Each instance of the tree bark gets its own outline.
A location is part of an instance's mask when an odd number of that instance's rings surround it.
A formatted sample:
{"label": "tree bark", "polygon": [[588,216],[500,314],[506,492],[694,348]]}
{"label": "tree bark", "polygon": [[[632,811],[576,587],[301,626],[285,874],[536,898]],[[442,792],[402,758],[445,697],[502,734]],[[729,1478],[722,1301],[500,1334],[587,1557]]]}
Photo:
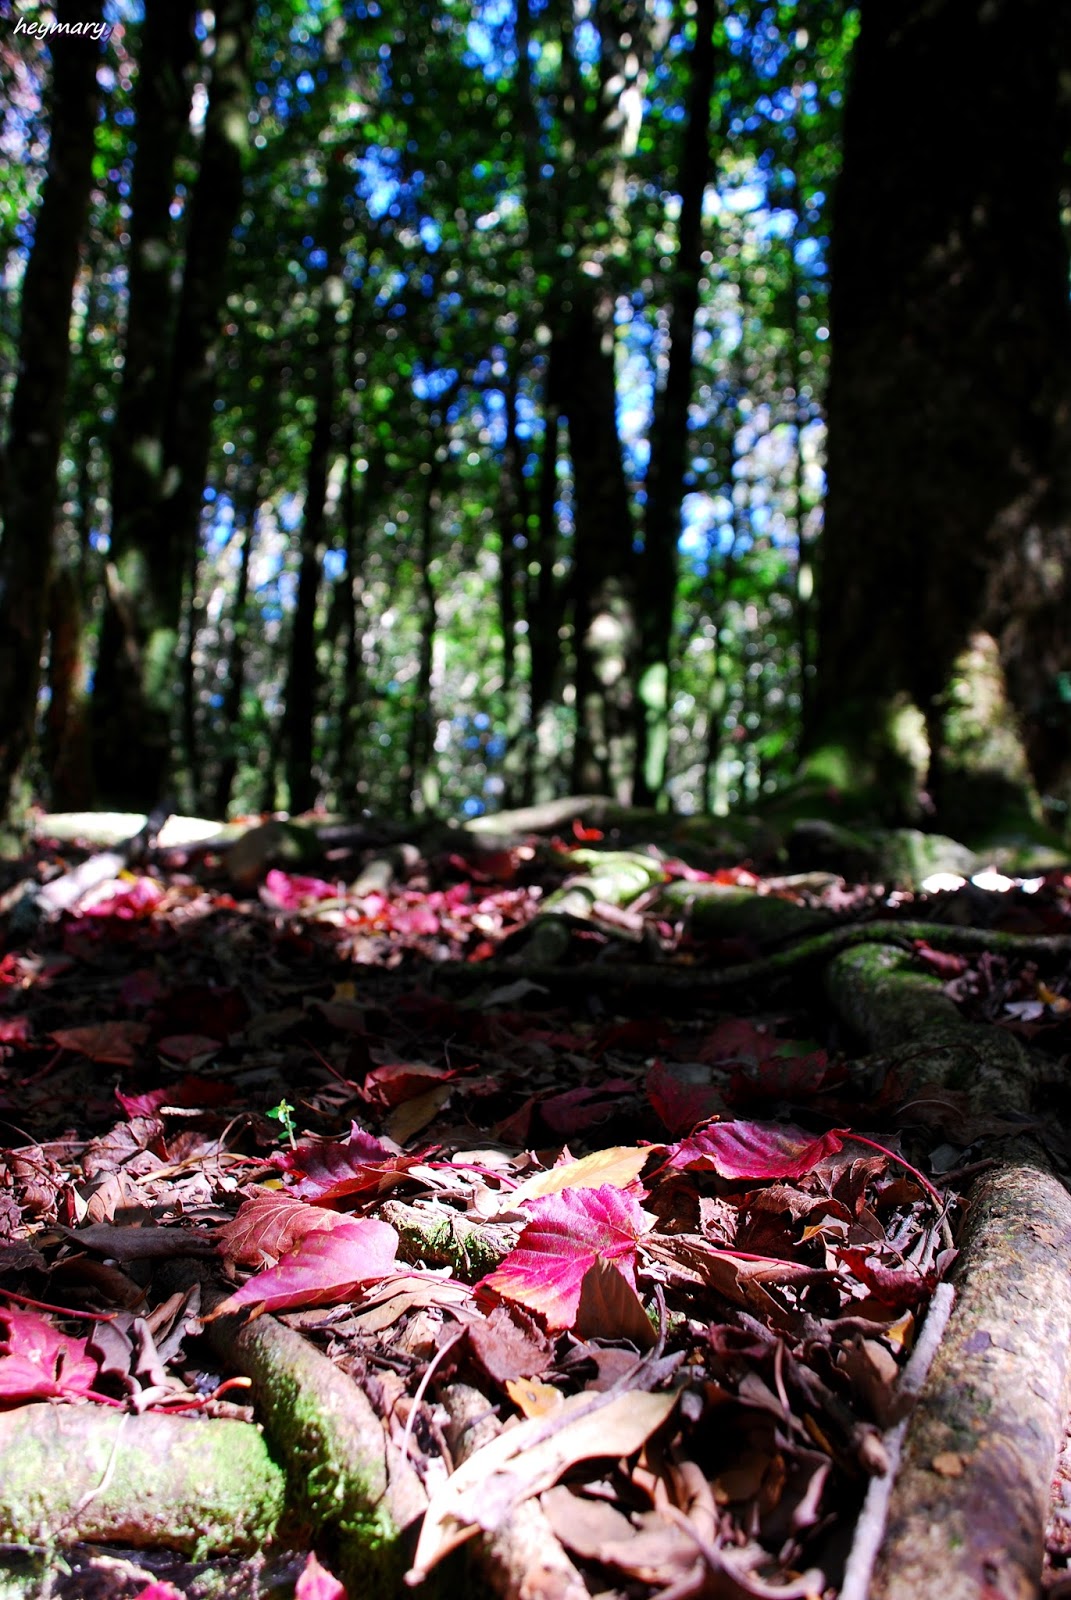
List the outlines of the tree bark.
{"label": "tree bark", "polygon": [[668,353],[665,382],[656,392],[651,433],[644,522],[644,541],[637,592],[638,649],[636,711],[636,738],[633,803],[652,805],[663,792],[668,758],[674,611],[679,567],[678,550],[688,451],[688,422],[693,383],[693,340],[698,303],[703,239],[703,202],[710,173],[710,111],[715,79],[715,0],[697,0],[685,134],[676,183],[680,198],[676,254],[670,281]]}
{"label": "tree bark", "polygon": [[1071,487],[1067,457],[1071,347],[1067,244],[1060,227],[1059,10],[1042,1],[872,0],[864,7],[845,116],[843,169],[837,190],[831,254],[833,339],[829,400],[828,484],[819,620],[819,670],[810,743],[816,773],[835,751],[850,782],[870,782],[902,809],[925,780],[925,726],[941,722],[954,661],[980,627],[998,636],[1009,690],[1022,719],[1034,776],[1045,784],[1066,765],[1066,711],[1061,749],[1043,728],[1046,691],[1071,665],[1066,616],[1071,580]]}
{"label": "tree bark", "polygon": [[285,705],[286,773],[290,811],[299,813],[315,805],[320,780],[315,770],[315,726],[318,687],[316,614],[326,543],[326,518],[329,475],[337,449],[337,419],[339,380],[339,314],[343,301],[343,270],[347,234],[346,196],[351,178],[341,149],[328,154],[329,165],[323,189],[325,273],[320,287],[314,365],[314,421],[306,468],[306,487],[300,545],[297,595],[293,620]]}
{"label": "tree bark", "polygon": [[[99,51],[97,40],[60,31],[51,36],[52,76],[48,167],[23,286],[17,381],[12,403],[0,554],[0,814],[7,812],[12,784],[32,741],[52,553],[57,470],[65,423],[71,303],[89,197],[98,97],[96,73]],[[75,0],[58,0],[56,15],[61,27],[79,23],[102,26],[102,4]]]}
{"label": "tree bark", "polygon": [[[111,567],[94,694],[94,756],[99,797],[112,805],[148,810],[166,786],[170,764],[178,637],[184,584],[197,543],[210,444],[222,307],[231,234],[240,208],[247,134],[248,79],[254,0],[222,0],[216,12],[211,83],[197,178],[190,204],[182,286],[168,349],[151,323],[165,311],[166,274],[173,269],[161,212],[165,194],[169,206],[183,95],[156,42],[149,59],[170,117],[166,149],[149,157],[142,192],[147,213],[130,311],[136,361],[128,392],[125,426],[136,427],[142,394],[152,426],[133,443],[117,441],[120,482],[115,557]],[[150,99],[139,120],[139,139],[154,119],[156,102]],[[160,365],[167,361],[167,378],[158,385]]]}

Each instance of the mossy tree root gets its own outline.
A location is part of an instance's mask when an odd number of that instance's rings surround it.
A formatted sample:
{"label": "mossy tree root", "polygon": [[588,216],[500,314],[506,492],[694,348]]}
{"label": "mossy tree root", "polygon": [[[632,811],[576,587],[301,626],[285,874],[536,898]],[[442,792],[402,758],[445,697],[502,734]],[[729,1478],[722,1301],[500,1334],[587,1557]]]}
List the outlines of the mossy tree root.
{"label": "mossy tree root", "polygon": [[29,1404],[0,1414],[0,1542],[16,1546],[63,1546],[79,1542],[110,1541],[142,1549],[161,1545],[192,1556],[257,1552],[273,1539],[284,1511],[286,1481],[258,1426],[231,1419],[193,1419],[155,1411],[135,1416],[96,1406],[56,1406]]}

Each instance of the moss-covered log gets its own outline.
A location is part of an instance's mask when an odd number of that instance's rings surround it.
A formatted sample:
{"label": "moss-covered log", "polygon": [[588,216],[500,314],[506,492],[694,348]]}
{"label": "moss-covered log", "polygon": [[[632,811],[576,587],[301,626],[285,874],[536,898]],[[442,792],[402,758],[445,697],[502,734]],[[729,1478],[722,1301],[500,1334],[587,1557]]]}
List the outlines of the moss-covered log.
{"label": "moss-covered log", "polygon": [[139,1548],[158,1546],[196,1555],[258,1551],[271,1541],[284,1510],[286,1479],[257,1426],[228,1419],[194,1419],[153,1412],[138,1416],[100,1408],[32,1404],[0,1414],[0,1542],[18,1546],[57,1546],[83,1541],[112,1541]]}

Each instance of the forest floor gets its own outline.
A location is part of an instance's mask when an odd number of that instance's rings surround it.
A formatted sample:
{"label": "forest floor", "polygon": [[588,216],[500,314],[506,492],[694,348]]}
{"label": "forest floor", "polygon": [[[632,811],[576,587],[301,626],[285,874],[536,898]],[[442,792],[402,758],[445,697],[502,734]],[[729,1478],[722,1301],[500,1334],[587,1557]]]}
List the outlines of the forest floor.
{"label": "forest floor", "polygon": [[1071,1373],[1071,1095],[1071,875],[1056,866],[1029,881],[992,874],[932,891],[865,881],[628,838],[575,821],[541,833],[376,844],[356,829],[324,830],[299,872],[281,864],[275,823],[226,850],[184,845],[107,853],[41,836],[30,857],[3,863],[0,1073],[0,1596],[148,1600],[478,1592],[535,1600],[660,1600],[1071,1593],[1071,1456],[1063,1449]]}

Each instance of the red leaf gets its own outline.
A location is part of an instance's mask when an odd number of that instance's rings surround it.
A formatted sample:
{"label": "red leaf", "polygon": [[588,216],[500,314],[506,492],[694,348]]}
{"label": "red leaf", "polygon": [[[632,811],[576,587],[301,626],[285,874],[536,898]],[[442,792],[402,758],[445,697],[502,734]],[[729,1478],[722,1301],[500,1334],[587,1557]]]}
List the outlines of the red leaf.
{"label": "red leaf", "polygon": [[29,1041],[29,1018],[23,1015],[0,1020],[0,1043],[7,1044],[26,1045]]}
{"label": "red leaf", "polygon": [[704,1039],[696,1052],[696,1059],[707,1064],[718,1064],[733,1061],[761,1062],[777,1053],[779,1040],[746,1018],[728,1018],[719,1023]]}
{"label": "red leaf", "polygon": [[234,1094],[231,1087],[216,1080],[187,1075],[169,1087],[163,1087],[138,1095],[126,1095],[116,1088],[115,1095],[128,1118],[156,1116],[160,1108],[166,1105],[189,1108],[217,1106],[229,1102]]}
{"label": "red leaf", "polygon": [[875,1299],[899,1311],[917,1304],[931,1295],[938,1281],[939,1273],[933,1268],[922,1271],[910,1264],[887,1266],[870,1256],[865,1250],[842,1246],[835,1251],[837,1261],[848,1268],[853,1274],[871,1293]]}
{"label": "red leaf", "polygon": [[99,1373],[99,1363],[86,1353],[86,1341],[61,1334],[47,1319],[32,1311],[0,1306],[0,1325],[6,1325],[6,1333],[0,1340],[0,1401],[9,1402],[65,1396],[96,1398],[91,1391]]}
{"label": "red leaf", "polygon": [[338,885],[313,877],[286,873],[277,869],[272,869],[266,874],[263,897],[284,910],[297,910],[301,905],[336,899],[340,896]]}
{"label": "red leaf", "polygon": [[637,1239],[648,1230],[653,1219],[629,1196],[610,1184],[594,1189],[568,1190],[526,1203],[526,1211],[532,1220],[525,1226],[514,1249],[480,1285],[541,1314],[550,1329],[571,1327],[576,1317],[584,1276],[597,1258],[613,1264],[634,1289]]}
{"label": "red leaf", "polygon": [[434,1082],[452,1079],[456,1074],[449,1069],[421,1063],[389,1063],[371,1071],[364,1078],[363,1093],[370,1102],[393,1107],[426,1092]]}
{"label": "red leaf", "polygon": [[960,975],[967,970],[969,963],[965,956],[937,950],[929,945],[923,940],[915,940],[914,945],[916,955],[932,970],[943,978],[950,979]]}
{"label": "red leaf", "polygon": [[308,1233],[278,1265],[254,1276],[215,1310],[213,1317],[249,1306],[268,1311],[337,1303],[349,1297],[359,1286],[386,1276],[394,1267],[397,1245],[396,1231],[387,1224],[374,1219],[348,1220],[330,1229]]}
{"label": "red leaf", "polygon": [[711,1170],[728,1179],[798,1178],[815,1167],[824,1158],[839,1151],[849,1130],[832,1130],[816,1137],[793,1125],[738,1121],[714,1124],[671,1148],[666,1164],[670,1169]]}
{"label": "red leaf", "polygon": [[630,1093],[635,1087],[629,1079],[607,1079],[594,1086],[581,1086],[553,1096],[541,1103],[540,1112],[548,1127],[562,1136],[579,1132],[605,1119],[619,1107],[622,1095]]}
{"label": "red leaf", "polygon": [[220,1230],[218,1241],[220,1251],[227,1259],[257,1267],[276,1262],[293,1250],[301,1239],[308,1233],[338,1226],[352,1220],[322,1207],[307,1204],[285,1192],[274,1192],[257,1196],[243,1203],[234,1219]]}
{"label": "red leaf", "polygon": [[321,1204],[328,1204],[346,1196],[370,1190],[384,1192],[402,1180],[409,1167],[428,1156],[427,1150],[413,1155],[403,1155],[354,1125],[348,1142],[309,1140],[295,1149],[272,1156],[272,1164],[285,1173],[296,1174],[296,1181],[288,1185],[288,1193],[298,1198]]}
{"label": "red leaf", "polygon": [[649,1101],[664,1124],[671,1133],[681,1133],[689,1131],[725,1109],[725,1100],[722,1091],[716,1085],[685,1082],[674,1069],[656,1058],[648,1074],[645,1087]]}
{"label": "red leaf", "polygon": [[53,1031],[49,1036],[60,1047],[86,1056],[97,1063],[126,1066],[135,1064],[137,1049],[148,1039],[149,1029],[145,1024],[132,1021],[114,1021]]}
{"label": "red leaf", "polygon": [[342,1584],[326,1569],[319,1562],[314,1552],[309,1552],[306,1565],[298,1579],[294,1593],[294,1600],[346,1600],[346,1592]]}
{"label": "red leaf", "polygon": [[112,916],[125,920],[151,915],[164,899],[164,889],[159,883],[149,877],[138,877],[132,881],[116,880],[113,891],[105,898],[93,900],[78,909],[78,916],[102,918]]}

